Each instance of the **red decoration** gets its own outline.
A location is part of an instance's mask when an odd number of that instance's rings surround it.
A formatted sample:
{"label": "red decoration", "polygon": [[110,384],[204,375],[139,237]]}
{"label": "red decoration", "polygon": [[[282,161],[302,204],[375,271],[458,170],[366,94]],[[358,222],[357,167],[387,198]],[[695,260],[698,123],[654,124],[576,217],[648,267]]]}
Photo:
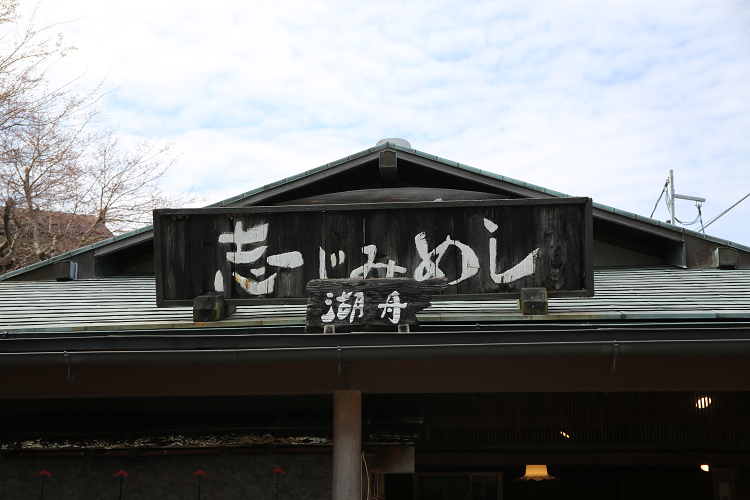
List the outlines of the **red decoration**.
{"label": "red decoration", "polygon": [[193,474],[195,476],[201,475],[205,477],[206,476],[207,476],[206,472],[201,469],[200,469]]}
{"label": "red decoration", "polygon": [[115,476],[116,477],[123,475],[127,477],[130,475],[123,469],[122,469],[116,473]]}
{"label": "red decoration", "polygon": [[281,474],[285,474],[285,471],[280,467],[278,467],[272,471],[272,475],[273,474],[280,472]]}
{"label": "red decoration", "polygon": [[51,476],[51,473],[45,470],[42,470],[37,476],[37,477],[41,477],[42,475]]}

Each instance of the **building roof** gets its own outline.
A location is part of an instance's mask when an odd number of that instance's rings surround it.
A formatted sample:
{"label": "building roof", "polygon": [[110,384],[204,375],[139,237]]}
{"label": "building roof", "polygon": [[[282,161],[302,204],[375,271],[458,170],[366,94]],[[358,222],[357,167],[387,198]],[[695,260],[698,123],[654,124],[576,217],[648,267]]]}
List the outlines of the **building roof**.
{"label": "building roof", "polygon": [[[388,142],[364,150],[318,167],[246,192],[207,206],[206,208],[217,207],[231,207],[242,206],[255,196],[282,186],[288,185],[345,164],[382,151],[386,149],[397,150],[413,156],[426,159],[434,162],[522,188],[543,197],[571,197],[570,195],[505,176],[476,168],[414,149]],[[604,213],[613,215],[624,221],[633,221],[639,223],[645,223],[648,227],[659,228],[677,236],[687,235],[716,244],[750,252],[750,247],[741,244],[688,229],[595,202],[593,204],[595,217]],[[74,256],[133,238],[142,241],[144,237],[153,236],[153,226],[149,225],[54,257],[5,274],[0,275],[0,281],[8,279],[62,260],[67,260]]]}
{"label": "building roof", "polygon": [[[596,296],[588,298],[551,299],[547,316],[525,316],[520,313],[515,301],[507,300],[474,302],[468,301],[437,302],[417,316],[425,324],[480,322],[499,323],[581,321],[604,322],[668,320],[677,321],[750,319],[750,270],[694,269],[690,270],[667,266],[655,267],[624,267],[595,269]],[[28,282],[0,282],[0,334],[47,333],[66,333],[90,331],[116,331],[261,327],[300,327],[304,325],[305,305],[243,306],[225,320],[209,324],[192,322],[192,307],[157,308],[155,304],[155,281],[153,276],[127,276],[122,275],[95,280]]]}

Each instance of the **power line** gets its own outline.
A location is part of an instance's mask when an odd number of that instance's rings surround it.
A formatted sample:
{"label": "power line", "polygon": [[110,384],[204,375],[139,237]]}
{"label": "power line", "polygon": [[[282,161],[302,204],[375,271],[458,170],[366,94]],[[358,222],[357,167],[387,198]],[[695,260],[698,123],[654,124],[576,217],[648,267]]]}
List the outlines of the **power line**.
{"label": "power line", "polygon": [[667,178],[667,179],[664,186],[662,191],[658,199],[650,216],[650,218],[653,218],[653,214],[654,214],[657,208],[659,202],[664,194],[669,183],[669,178]]}
{"label": "power line", "polygon": [[717,216],[712,219],[706,224],[705,224],[704,228],[707,227],[735,207],[740,203],[750,196],[750,193],[746,195],[741,199],[733,205]]}

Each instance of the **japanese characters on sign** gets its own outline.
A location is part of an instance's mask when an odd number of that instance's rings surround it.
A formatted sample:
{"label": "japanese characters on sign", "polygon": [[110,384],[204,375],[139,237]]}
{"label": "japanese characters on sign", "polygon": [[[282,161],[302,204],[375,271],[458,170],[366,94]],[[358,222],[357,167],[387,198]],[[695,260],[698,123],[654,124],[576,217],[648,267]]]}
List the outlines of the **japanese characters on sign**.
{"label": "japanese characters on sign", "polygon": [[440,292],[447,287],[447,280],[443,278],[430,278],[421,282],[408,278],[384,278],[374,279],[351,278],[347,279],[336,279],[312,280],[307,287],[309,294],[307,313],[307,326],[320,328],[329,325],[339,327],[366,325],[378,325],[393,326],[417,323],[416,313],[430,305],[431,294]]}
{"label": "japanese characters on sign", "polygon": [[[477,255],[472,248],[448,235],[444,241],[431,250],[424,231],[414,236],[414,246],[421,260],[413,273],[413,278],[418,281],[445,276],[441,262],[448,249],[454,245],[461,255],[461,274],[448,285],[454,285],[466,280],[478,273],[481,267]],[[261,259],[267,249],[267,245],[255,245],[266,241],[269,224],[263,223],[245,230],[242,221],[236,221],[233,232],[219,235],[218,243],[234,245],[234,249],[226,252],[227,262],[238,264],[254,264]],[[497,239],[490,237],[489,242],[490,259],[487,265],[491,278],[496,284],[509,283],[534,273],[539,252],[538,248],[534,249],[522,260],[511,268],[500,272],[496,271]],[[366,262],[349,273],[351,278],[366,278],[371,276],[373,270],[384,270],[386,279],[399,276],[405,277],[409,272],[407,268],[396,264],[391,258],[386,263],[376,262],[377,254],[377,245],[371,244],[363,247],[362,252],[366,257]],[[266,273],[266,265],[261,264],[249,270],[252,276],[247,277],[234,270],[231,275],[250,296],[259,296],[273,293],[277,272],[262,280]],[[304,265],[304,260],[299,250],[266,256],[266,263],[269,267],[295,269]],[[327,251],[320,246],[319,253],[319,279],[327,279]],[[336,267],[337,263],[344,263],[346,255],[342,249],[330,255],[331,267]],[[222,269],[218,269],[215,276],[215,291],[224,292]],[[499,227],[488,219],[484,219],[485,226],[491,234]]]}
{"label": "japanese characters on sign", "polygon": [[[225,252],[227,261],[236,264],[254,264],[262,258],[268,247],[264,245],[254,245],[258,243],[263,243],[267,237],[269,224],[266,223],[244,230],[242,221],[237,221],[233,232],[220,234],[217,241],[222,244],[230,244],[234,246],[234,250]],[[251,278],[242,276],[237,272],[233,273],[234,278],[249,295],[259,296],[273,293],[277,272],[264,279],[260,279],[266,274],[266,266],[261,264],[257,267],[250,269]],[[293,251],[272,255],[268,255],[265,263],[272,267],[294,269],[303,265],[304,261],[300,252]],[[224,291],[222,271],[217,269],[214,284],[215,291],[220,292]],[[246,248],[252,245],[252,249]]]}
{"label": "japanese characters on sign", "polygon": [[[590,199],[572,198],[561,200],[496,200],[465,202],[441,202],[430,205],[401,203],[382,207],[336,205],[303,210],[296,206],[229,209],[155,210],[157,281],[157,302],[161,305],[183,305],[200,295],[217,292],[238,305],[259,299],[300,299],[306,297],[305,286],[312,279],[408,278],[420,282],[433,278],[447,278],[447,294],[516,294],[524,287],[545,287],[550,294],[591,295],[593,291],[590,256]],[[338,322],[361,314],[363,297],[347,289],[328,298],[330,313]],[[404,301],[395,293],[379,311],[399,316]]]}
{"label": "japanese characters on sign", "polygon": [[[338,304],[334,305],[334,292],[327,292],[324,300],[325,306],[330,306],[327,312],[319,317],[325,323],[332,323],[334,319],[345,320],[348,318],[349,323],[353,323],[355,318],[360,318],[364,317],[364,303],[365,305],[364,294],[362,291],[355,292],[351,291],[347,292],[342,290],[340,294],[335,299]],[[354,293],[354,304],[348,303]],[[334,312],[334,307],[338,310]]]}

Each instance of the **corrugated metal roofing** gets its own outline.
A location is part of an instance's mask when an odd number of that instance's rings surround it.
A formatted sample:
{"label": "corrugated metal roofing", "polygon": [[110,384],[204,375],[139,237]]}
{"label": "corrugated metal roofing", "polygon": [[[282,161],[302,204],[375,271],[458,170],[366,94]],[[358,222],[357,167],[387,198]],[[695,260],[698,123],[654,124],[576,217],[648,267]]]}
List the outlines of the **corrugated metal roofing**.
{"label": "corrugated metal roofing", "polygon": [[[681,320],[727,318],[750,318],[750,270],[721,270],[713,269],[689,270],[673,267],[633,267],[629,268],[600,268],[595,270],[595,296],[590,298],[551,299],[547,316],[522,316],[513,300],[483,301],[449,301],[435,303],[419,315],[421,322],[474,321],[533,321],[566,320],[589,321],[668,319]],[[155,303],[155,281],[153,276],[118,276],[95,280],[56,282],[0,282],[0,332],[69,332],[91,330],[169,329],[178,328],[304,325],[305,307],[300,305],[239,306],[237,312],[221,322],[206,324],[192,323],[192,308],[156,308]]]}

